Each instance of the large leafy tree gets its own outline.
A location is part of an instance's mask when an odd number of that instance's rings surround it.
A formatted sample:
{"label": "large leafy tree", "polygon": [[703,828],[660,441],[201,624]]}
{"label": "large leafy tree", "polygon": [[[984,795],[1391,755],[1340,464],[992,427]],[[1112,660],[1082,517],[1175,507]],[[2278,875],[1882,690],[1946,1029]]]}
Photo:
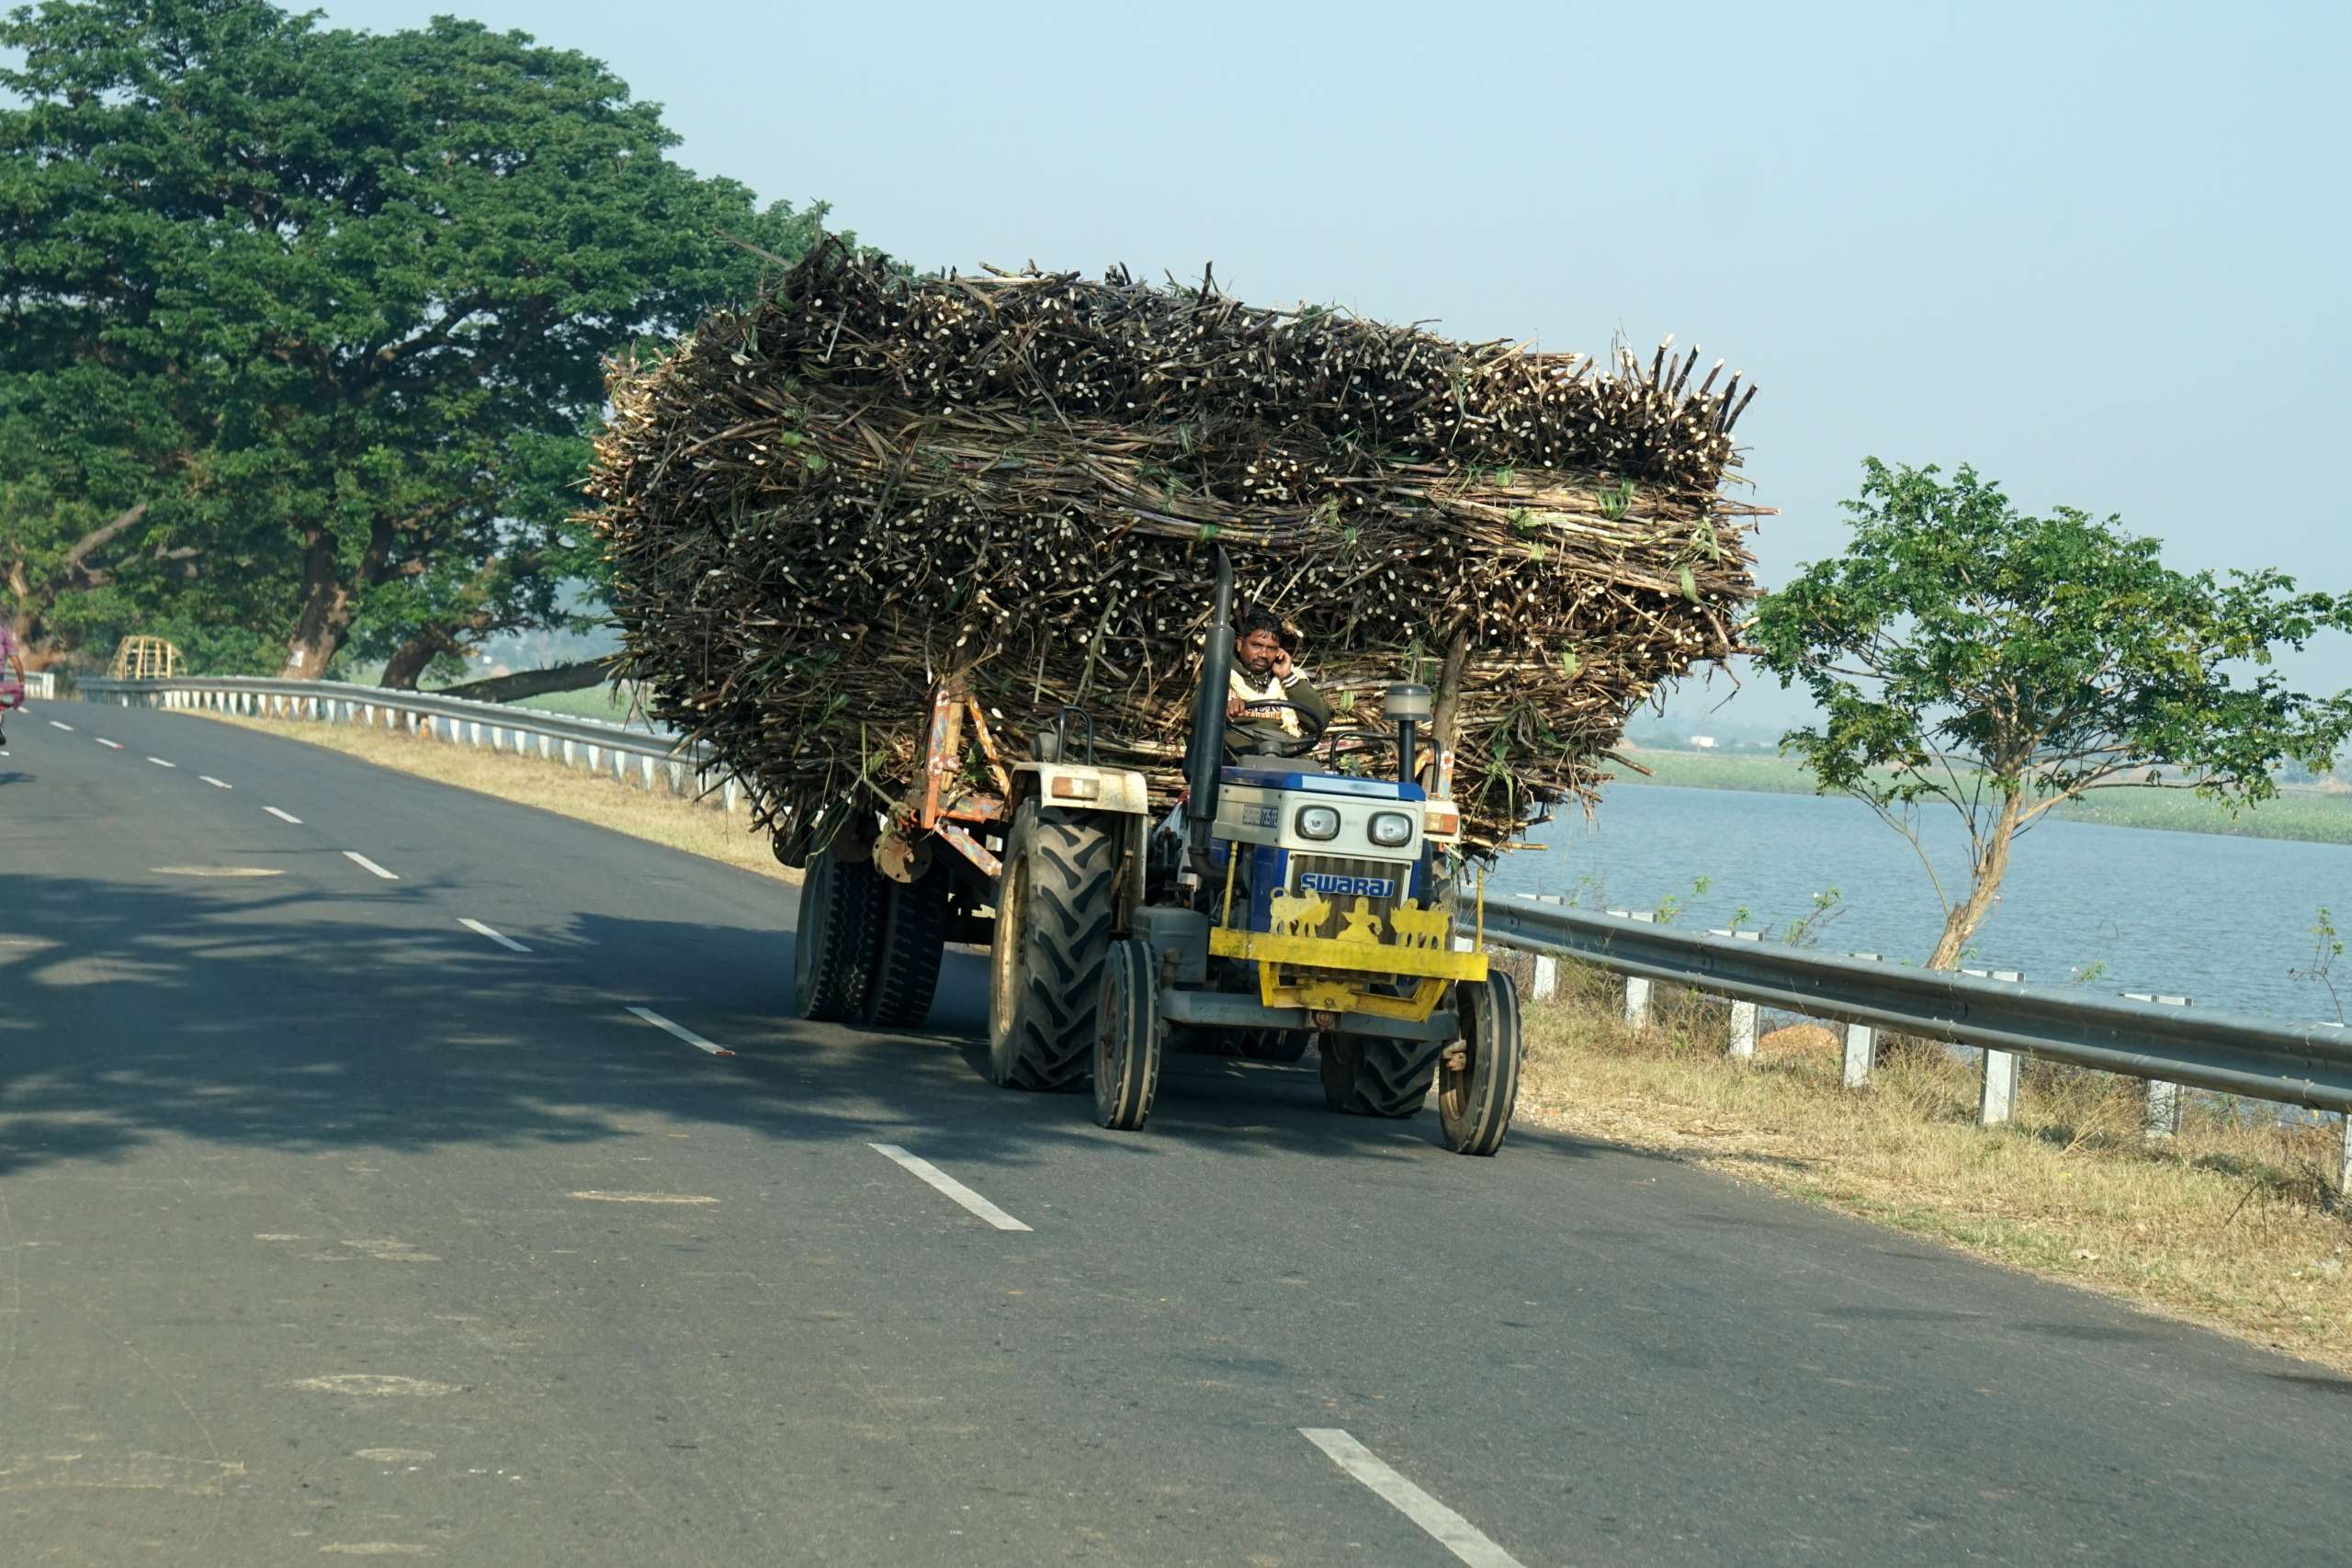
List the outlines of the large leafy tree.
{"label": "large leafy tree", "polygon": [[[595,61],[456,19],[387,36],[331,29],[254,0],[56,0],[0,23],[0,42],[21,55],[0,81],[17,102],[0,115],[0,376],[38,387],[98,372],[139,389],[153,447],[151,513],[173,548],[234,567],[244,586],[274,585],[288,675],[319,675],[362,627],[392,649],[546,613],[552,592],[541,580],[570,558],[560,528],[601,392],[602,357],[642,334],[676,331],[711,301],[748,290],[763,265],[737,238],[787,257],[807,246],[821,211],[759,206],[741,186],[697,177],[671,161],[660,114]],[[109,436],[95,423],[62,437],[94,446]]]}
{"label": "large leafy tree", "polygon": [[2042,518],[2018,513],[1996,487],[1964,467],[1946,481],[1936,468],[1891,468],[1871,458],[1851,513],[1853,536],[1842,558],[1804,566],[1793,581],[1760,601],[1747,633],[1763,668],[1810,691],[1824,718],[1782,739],[1826,791],[1854,795],[1909,838],[1934,879],[1938,875],[1921,840],[1922,807],[1953,809],[1966,829],[1970,857],[1965,891],[1935,883],[1945,919],[1929,966],[1955,966],[1991,907],[2018,837],[2062,803],[2103,788],[2147,785],[2188,789],[2243,805],[2272,796],[2283,763],[2324,769],[2352,729],[2352,697],[2299,693],[2270,666],[2276,649],[2300,648],[2324,628],[2352,629],[2352,599],[2301,591],[2278,570],[2181,573],[2161,562],[2158,542],[2068,507]]}

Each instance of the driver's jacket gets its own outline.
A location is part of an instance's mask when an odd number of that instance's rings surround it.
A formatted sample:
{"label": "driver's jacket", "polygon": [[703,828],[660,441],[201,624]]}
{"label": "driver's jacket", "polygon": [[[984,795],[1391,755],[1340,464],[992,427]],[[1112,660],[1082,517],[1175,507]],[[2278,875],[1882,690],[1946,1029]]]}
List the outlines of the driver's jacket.
{"label": "driver's jacket", "polygon": [[1321,736],[1332,718],[1330,706],[1301,671],[1295,671],[1284,684],[1283,700],[1297,706],[1301,734],[1295,737],[1287,732],[1280,721],[1284,710],[1272,710],[1253,720],[1246,711],[1242,719],[1227,721],[1223,746],[1228,761],[1268,745],[1294,750]]}

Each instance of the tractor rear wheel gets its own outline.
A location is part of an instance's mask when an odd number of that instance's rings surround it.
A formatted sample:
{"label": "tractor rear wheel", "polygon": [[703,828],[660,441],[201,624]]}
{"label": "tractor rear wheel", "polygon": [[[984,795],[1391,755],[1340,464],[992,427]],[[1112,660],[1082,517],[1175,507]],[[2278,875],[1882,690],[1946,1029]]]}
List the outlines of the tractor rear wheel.
{"label": "tractor rear wheel", "polygon": [[1410,1117],[1421,1111],[1436,1076],[1441,1042],[1374,1037],[1347,1037],[1336,1040],[1327,1034],[1319,1045],[1321,1078],[1328,1107],[1335,1111],[1390,1118]]}
{"label": "tractor rear wheel", "polygon": [[856,1018],[868,988],[880,895],[878,878],[870,863],[844,862],[828,850],[808,857],[799,898],[795,953],[796,1010],[802,1019],[845,1023]]}
{"label": "tractor rear wheel", "polygon": [[1156,966],[1148,942],[1132,939],[1113,943],[1106,960],[1097,1011],[1098,1024],[1092,1070],[1096,1121],[1113,1131],[1141,1128],[1152,1109],[1165,1034],[1158,1009]]}
{"label": "tractor rear wheel", "polygon": [[[1455,1153],[1490,1156],[1501,1146],[1514,1110],[1521,1061],[1521,1016],[1515,984],[1508,973],[1495,972],[1486,981],[1458,983],[1453,991],[1460,1039],[1442,1055],[1438,1084],[1439,1114],[1443,1140]],[[1459,1051],[1460,1067],[1445,1063]]]}
{"label": "tractor rear wheel", "polygon": [[1114,918],[1114,880],[1117,859],[1114,837],[1091,815],[1042,808],[1033,797],[1017,807],[1008,833],[997,896],[990,977],[989,1077],[1001,1086],[1047,1090],[1074,1089],[1086,1077],[1095,1040],[1097,1007]]}
{"label": "tractor rear wheel", "polygon": [[922,1025],[930,1011],[944,953],[948,909],[949,877],[935,868],[909,884],[878,876],[879,931],[869,985],[858,1021],[880,1029],[909,1029]]}

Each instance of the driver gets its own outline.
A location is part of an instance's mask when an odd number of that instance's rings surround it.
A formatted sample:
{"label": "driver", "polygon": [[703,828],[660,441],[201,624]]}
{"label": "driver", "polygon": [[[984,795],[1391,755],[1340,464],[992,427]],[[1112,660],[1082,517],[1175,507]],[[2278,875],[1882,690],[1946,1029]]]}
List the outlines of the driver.
{"label": "driver", "polygon": [[1312,746],[1329,724],[1332,710],[1294,660],[1294,649],[1285,638],[1279,619],[1261,608],[1251,608],[1237,617],[1234,668],[1231,672],[1224,746],[1229,759],[1269,746],[1293,755]]}

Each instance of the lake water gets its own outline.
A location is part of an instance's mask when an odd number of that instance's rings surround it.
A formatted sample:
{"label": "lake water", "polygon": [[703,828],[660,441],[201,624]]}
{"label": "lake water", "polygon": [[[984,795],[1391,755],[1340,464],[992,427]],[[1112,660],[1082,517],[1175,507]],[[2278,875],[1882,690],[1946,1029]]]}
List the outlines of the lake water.
{"label": "lake water", "polygon": [[[2097,964],[2092,989],[2188,994],[2196,1005],[2306,1021],[2336,1018],[2324,988],[2287,973],[2311,964],[2317,909],[2325,905],[2352,929],[2352,846],[2184,833],[2043,820],[2018,840],[2000,897],[1978,932],[1969,967],[2022,970],[2028,982],[2062,984]],[[1813,907],[1813,895],[1836,886],[1843,912],[1820,930],[1820,950],[1873,952],[1891,961],[1924,962],[1942,925],[1934,889],[1912,846],[1857,800],[1630,784],[1609,791],[1589,822],[1575,811],[1533,836],[1545,852],[1508,855],[1488,880],[1488,891],[1557,894],[1587,908],[1651,909],[1669,897],[1682,900],[1681,929],[1725,928],[1741,907],[1750,911],[1743,925],[1777,934]],[[1928,844],[1951,896],[1965,893],[1966,837],[1950,808],[1925,817]],[[2337,982],[2352,1003],[2352,963]],[[1699,877],[1710,879],[1705,895],[1690,891]]]}

